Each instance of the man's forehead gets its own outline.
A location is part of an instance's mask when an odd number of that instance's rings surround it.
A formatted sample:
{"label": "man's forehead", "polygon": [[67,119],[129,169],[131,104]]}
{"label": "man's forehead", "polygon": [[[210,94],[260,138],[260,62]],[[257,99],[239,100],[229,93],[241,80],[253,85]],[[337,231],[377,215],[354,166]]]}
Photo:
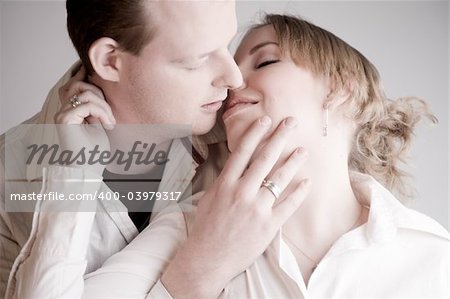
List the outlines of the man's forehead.
{"label": "man's forehead", "polygon": [[217,13],[226,7],[232,7],[234,12],[235,4],[235,0],[229,0],[204,1],[194,0],[172,1],[169,0],[156,1],[149,0],[147,6],[149,13],[151,13],[153,19],[159,22],[163,22],[167,23],[174,22],[176,23],[181,22],[204,21],[209,20],[208,15],[212,13]]}
{"label": "man's forehead", "polygon": [[[153,42],[156,44],[164,43],[169,51],[174,50],[179,47],[184,46],[186,52],[211,51],[215,45],[220,46],[226,46],[230,41],[236,32],[236,17],[234,3],[233,1],[160,1],[156,2],[151,2],[148,8],[151,16],[151,22],[154,27],[156,33]],[[211,49],[204,49],[209,47]]]}

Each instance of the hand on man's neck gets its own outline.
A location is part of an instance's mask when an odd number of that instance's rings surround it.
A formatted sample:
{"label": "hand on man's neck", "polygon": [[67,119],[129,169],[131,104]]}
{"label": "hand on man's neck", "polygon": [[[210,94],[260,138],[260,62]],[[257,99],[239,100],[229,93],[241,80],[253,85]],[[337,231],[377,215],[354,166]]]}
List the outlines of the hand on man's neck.
{"label": "hand on man's neck", "polygon": [[[159,132],[151,133],[156,129],[149,127],[146,131],[145,126],[147,125],[151,126],[151,124],[138,124],[118,123],[115,129],[110,131],[106,131],[110,144],[110,150],[112,154],[118,151],[126,153],[130,152],[136,142],[139,142],[141,147],[144,143],[149,145],[142,151],[145,151],[144,156],[151,154],[152,158],[157,152],[164,152],[168,157],[168,155],[173,138],[170,138],[170,134],[166,134]],[[121,175],[136,175],[149,173],[154,171],[162,166],[155,163],[135,164],[137,157],[133,157],[134,161],[129,169],[125,170],[123,165],[119,165],[116,161],[107,165],[106,168],[109,172]],[[108,95],[109,82],[104,80],[94,73],[93,75],[87,75],[86,81],[91,84],[93,84],[103,91],[103,94],[106,102],[111,103],[108,99]]]}

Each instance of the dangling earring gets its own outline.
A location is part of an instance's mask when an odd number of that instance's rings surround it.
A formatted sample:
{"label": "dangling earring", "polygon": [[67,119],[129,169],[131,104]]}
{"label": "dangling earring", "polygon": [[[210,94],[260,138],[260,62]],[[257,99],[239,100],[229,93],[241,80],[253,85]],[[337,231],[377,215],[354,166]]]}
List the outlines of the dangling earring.
{"label": "dangling earring", "polygon": [[323,121],[323,136],[327,136],[328,134],[328,104],[325,104],[324,110],[323,114],[324,112]]}

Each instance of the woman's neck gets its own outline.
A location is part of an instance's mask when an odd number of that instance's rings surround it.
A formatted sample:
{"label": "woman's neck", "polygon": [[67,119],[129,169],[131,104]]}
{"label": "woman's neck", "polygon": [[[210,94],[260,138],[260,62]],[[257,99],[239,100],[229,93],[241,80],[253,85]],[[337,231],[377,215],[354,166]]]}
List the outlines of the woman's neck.
{"label": "woman's neck", "polygon": [[335,241],[341,236],[364,222],[366,217],[361,206],[358,202],[354,194],[351,186],[346,158],[315,156],[310,154],[307,164],[299,173],[296,178],[298,180],[307,177],[311,179],[312,184],[310,193],[298,210],[293,215],[283,227],[283,233],[287,235],[292,242],[310,257],[318,261],[323,257]]}

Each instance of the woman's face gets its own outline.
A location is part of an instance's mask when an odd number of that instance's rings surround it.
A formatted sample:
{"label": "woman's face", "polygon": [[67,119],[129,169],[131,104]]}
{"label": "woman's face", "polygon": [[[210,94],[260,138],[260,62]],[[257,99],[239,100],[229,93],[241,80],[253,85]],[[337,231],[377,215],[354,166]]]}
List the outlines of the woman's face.
{"label": "woman's face", "polygon": [[227,132],[229,149],[233,151],[245,132],[255,120],[265,115],[270,116],[273,122],[272,132],[279,122],[289,116],[297,117],[298,125],[287,146],[287,150],[292,150],[296,147],[303,146],[307,148],[311,145],[318,143],[323,136],[323,106],[328,90],[324,80],[313,76],[311,72],[295,64],[290,57],[283,55],[278,45],[278,41],[275,31],[271,24],[254,30],[242,41],[235,55],[235,59],[243,75],[244,83],[240,88],[230,92],[223,117]]}

